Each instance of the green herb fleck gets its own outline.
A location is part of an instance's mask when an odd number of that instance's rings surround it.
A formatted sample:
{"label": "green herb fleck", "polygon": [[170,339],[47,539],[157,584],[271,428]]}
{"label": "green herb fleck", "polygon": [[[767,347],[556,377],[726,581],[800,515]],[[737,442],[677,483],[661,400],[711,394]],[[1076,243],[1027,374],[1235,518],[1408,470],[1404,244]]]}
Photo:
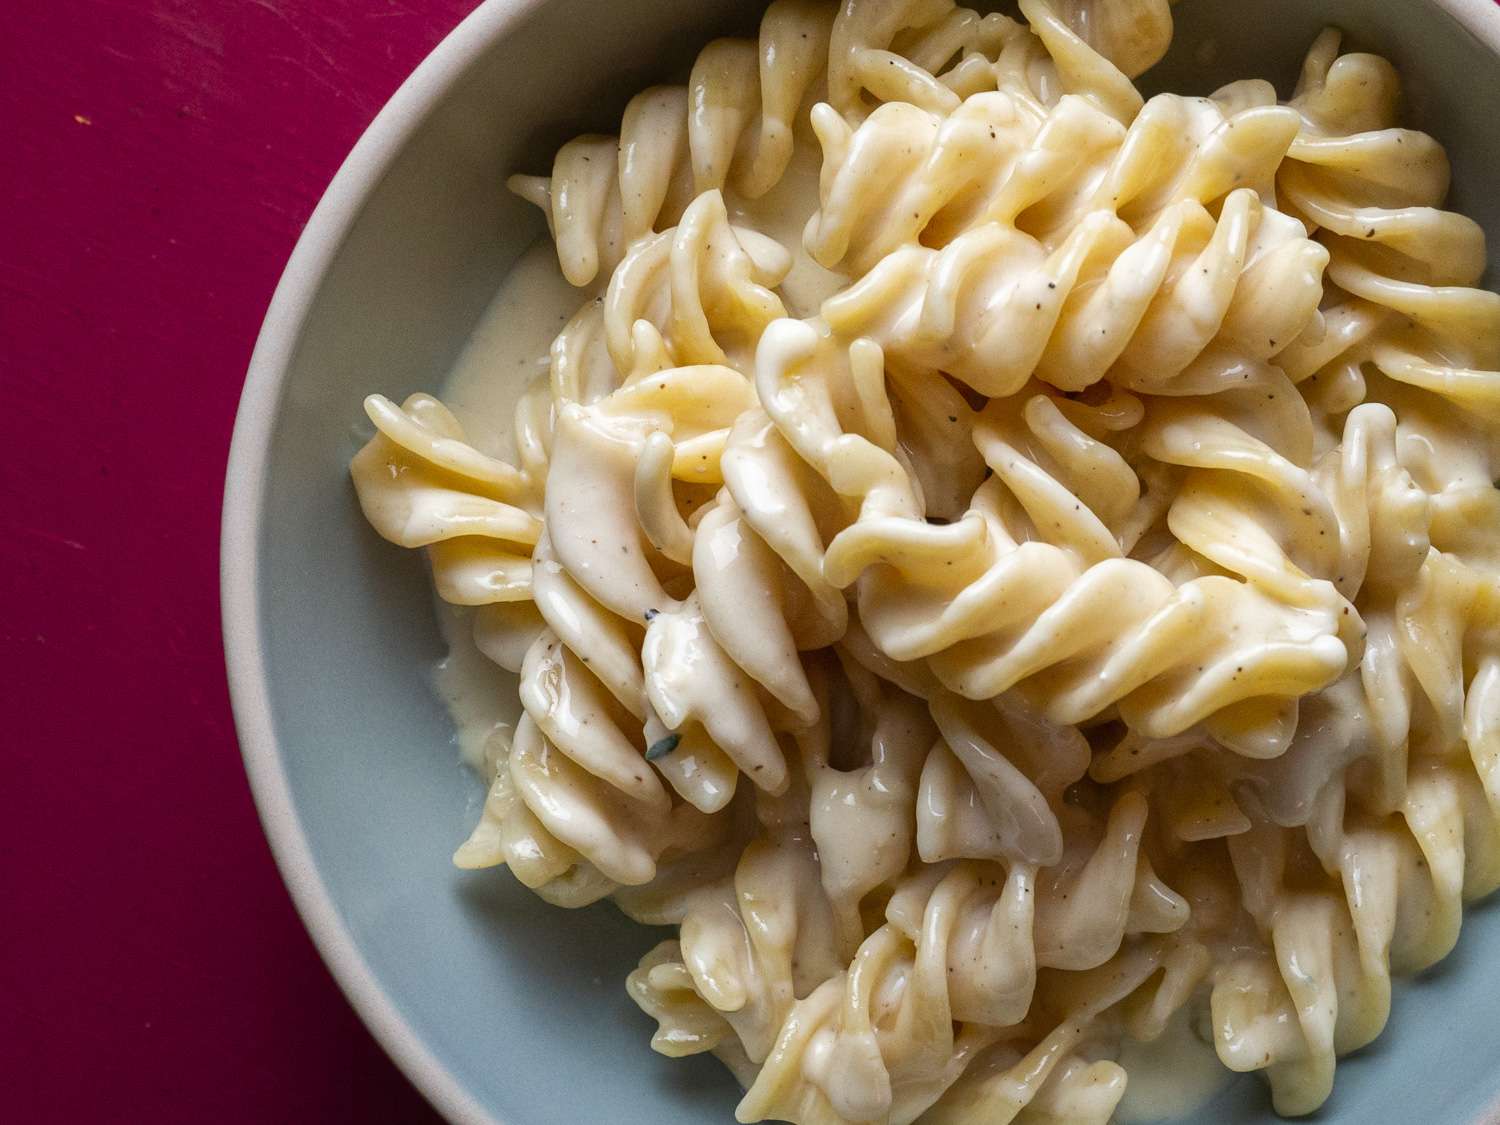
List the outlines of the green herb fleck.
{"label": "green herb fleck", "polygon": [[673,732],[650,746],[646,753],[646,760],[654,761],[667,755],[674,751],[680,743],[680,735]]}

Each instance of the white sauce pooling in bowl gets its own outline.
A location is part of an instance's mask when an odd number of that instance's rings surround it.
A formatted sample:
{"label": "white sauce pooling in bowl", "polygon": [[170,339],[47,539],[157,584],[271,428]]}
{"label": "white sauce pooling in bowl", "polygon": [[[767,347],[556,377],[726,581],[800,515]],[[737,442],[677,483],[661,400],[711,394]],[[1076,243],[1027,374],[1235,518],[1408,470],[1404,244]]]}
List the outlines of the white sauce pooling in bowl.
{"label": "white sauce pooling in bowl", "polygon": [[[441,388],[442,398],[463,426],[468,442],[485,454],[501,458],[513,458],[512,417],[517,401],[530,382],[547,374],[550,346],[558,331],[587,296],[562,278],[551,241],[543,237],[518,258],[479,320]],[[434,597],[435,612],[448,653],[432,670],[433,688],[449,710],[462,760],[472,769],[483,772],[485,743],[499,732],[508,741],[520,711],[514,675],[496,666],[476,647],[472,632],[473,609],[454,606]]]}
{"label": "white sauce pooling in bowl", "polygon": [[547,374],[552,340],[589,294],[574,288],[560,275],[552,242],[543,237],[520,255],[477,324],[441,388],[441,398],[462,424],[467,442],[492,457],[513,457],[512,414],[518,398],[532,381]]}
{"label": "white sauce pooling in bowl", "polygon": [[431,676],[434,690],[447,708],[455,728],[455,738],[463,764],[482,774],[484,770],[486,744],[492,735],[499,734],[508,742],[520,709],[515,699],[515,676],[497,666],[481,653],[474,642],[472,628],[472,609],[450,606],[434,598],[438,626],[449,653],[432,667]]}
{"label": "white sauce pooling in bowl", "polygon": [[1126,1037],[1117,1060],[1130,1075],[1124,1096],[1116,1110],[1118,1125],[1138,1125],[1184,1118],[1207,1103],[1238,1076],[1223,1066],[1211,1044],[1198,1035],[1193,1026],[1195,1007],[1187,1007],[1176,1013],[1156,1040],[1149,1043],[1138,1043]]}

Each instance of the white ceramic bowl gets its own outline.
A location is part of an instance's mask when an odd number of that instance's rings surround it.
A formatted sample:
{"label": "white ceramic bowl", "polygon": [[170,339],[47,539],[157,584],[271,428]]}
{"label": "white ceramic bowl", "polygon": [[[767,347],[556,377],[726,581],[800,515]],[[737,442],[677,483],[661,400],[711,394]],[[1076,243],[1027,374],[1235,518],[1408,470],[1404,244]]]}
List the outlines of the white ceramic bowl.
{"label": "white ceramic bowl", "polygon": [[[435,389],[514,257],[544,229],[539,217],[502,190],[505,172],[545,169],[554,146],[581,129],[612,130],[630,93],[681,68],[714,33],[753,27],[759,8],[722,0],[486,0],[411,76],[361,139],[319,204],[281,280],[254,353],[234,433],[223,517],[222,599],[230,682],[247,770],[277,861],[316,943],[356,1009],[413,1082],[452,1120],[518,1125],[658,1125],[731,1119],[736,1088],[712,1059],[667,1063],[648,1050],[649,1023],[624,996],[623,975],[657,938],[603,905],[571,916],[543,905],[502,871],[460,874],[448,857],[477,814],[480,784],[459,769],[446,714],[428,689],[427,668],[441,653],[420,558],[382,544],[362,522],[346,475],[364,394]],[[1204,93],[1232,78],[1265,74],[1288,90],[1303,50],[1326,22],[1401,65],[1412,119],[1448,144],[1455,168],[1454,207],[1476,217],[1500,244],[1500,11],[1491,0],[1186,0],[1177,7],[1178,43],[1145,85]],[[1343,1063],[1325,1124],[1425,1121],[1430,1125],[1500,1119],[1500,972],[1500,910],[1473,911],[1457,952],[1425,979],[1401,987],[1390,1027],[1376,1045]],[[1197,1119],[1218,1122],[1273,1121],[1256,1080],[1242,1081]]]}

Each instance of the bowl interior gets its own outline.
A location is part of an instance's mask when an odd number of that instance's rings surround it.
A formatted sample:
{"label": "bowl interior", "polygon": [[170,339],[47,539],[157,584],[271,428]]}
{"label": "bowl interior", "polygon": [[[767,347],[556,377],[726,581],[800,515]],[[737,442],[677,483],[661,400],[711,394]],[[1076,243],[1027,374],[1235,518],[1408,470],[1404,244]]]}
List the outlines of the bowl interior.
{"label": "bowl interior", "polygon": [[[414,1035],[491,1116],[510,1125],[604,1121],[625,1125],[731,1120],[737,1088],[714,1059],[666,1061],[649,1050],[650,1021],[626,998],[622,978],[660,935],[631,924],[606,904],[573,914],[542,904],[504,872],[459,873],[448,858],[478,815],[481,785],[459,765],[446,713],[429,688],[429,667],[442,655],[421,558],[381,542],[360,518],[345,467],[363,438],[362,396],[436,389],[514,257],[545,229],[538,215],[502,190],[507,171],[546,169],[554,146],[580,130],[611,131],[629,94],[677,72],[713,34],[753,25],[758,8],[725,0],[643,0],[633,3],[554,0],[522,5],[411,134],[352,223],[300,328],[265,453],[265,500],[256,534],[258,627],[276,747],[249,745],[251,756],[277,753],[310,854],[282,847],[285,863],[314,865],[375,983]],[[1479,220],[1500,243],[1500,150],[1492,116],[1500,105],[1500,62],[1456,23],[1429,3],[1370,0],[1185,0],[1175,9],[1179,40],[1147,86],[1202,94],[1235,77],[1268,76],[1287,94],[1304,50],[1325,23],[1342,25],[1355,43],[1388,55],[1402,68],[1411,119],[1447,143],[1456,172],[1453,205]],[[1472,1121],[1500,1089],[1500,1036],[1471,1033],[1495,1025],[1500,977],[1484,969],[1500,952],[1500,910],[1478,908],[1469,915],[1458,951],[1426,978],[1401,985],[1390,1028],[1373,1047],[1341,1064],[1336,1092],[1320,1121]],[[1239,1081],[1198,1119],[1221,1122],[1273,1121],[1259,1081]],[[230,621],[252,603],[229,594]],[[431,1094],[437,1078],[413,1075]],[[344,979],[363,968],[334,965]]]}

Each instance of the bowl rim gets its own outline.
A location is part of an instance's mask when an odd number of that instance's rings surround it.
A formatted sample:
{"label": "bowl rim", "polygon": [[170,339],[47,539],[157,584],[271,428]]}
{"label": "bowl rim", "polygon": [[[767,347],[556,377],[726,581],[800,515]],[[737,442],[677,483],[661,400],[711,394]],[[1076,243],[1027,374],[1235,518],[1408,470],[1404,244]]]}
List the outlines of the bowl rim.
{"label": "bowl rim", "polygon": [[[503,1125],[426,1045],[382,987],[343,920],[316,865],[293,801],[276,735],[260,631],[260,545],[270,444],[290,365],[312,304],[362,207],[412,135],[464,74],[498,39],[548,0],[482,0],[421,62],[377,114],[338,169],[303,230],[276,287],[254,347],[237,410],[227,462],[220,534],[220,609],[229,691],[242,758],[260,820],[277,866],[306,929],[343,994],[390,1058],[441,1115],[460,1125]],[[1427,0],[1453,18],[1500,59],[1500,0]],[[1500,1118],[1499,1095],[1474,1123]]]}
{"label": "bowl rim", "polygon": [[484,0],[434,47],[375,116],[340,166],[302,231],[274,292],[253,350],[234,423],[227,464],[220,536],[220,607],[229,691],[242,757],[260,820],[276,864],[303,923],[341,991],[390,1058],[442,1116],[461,1125],[503,1125],[426,1045],[384,990],[344,922],[317,867],[293,801],[276,734],[261,635],[260,558],[267,473],[271,441],[290,366],[313,303],[354,222],[400,152],[457,81],[500,37],[547,0]]}

